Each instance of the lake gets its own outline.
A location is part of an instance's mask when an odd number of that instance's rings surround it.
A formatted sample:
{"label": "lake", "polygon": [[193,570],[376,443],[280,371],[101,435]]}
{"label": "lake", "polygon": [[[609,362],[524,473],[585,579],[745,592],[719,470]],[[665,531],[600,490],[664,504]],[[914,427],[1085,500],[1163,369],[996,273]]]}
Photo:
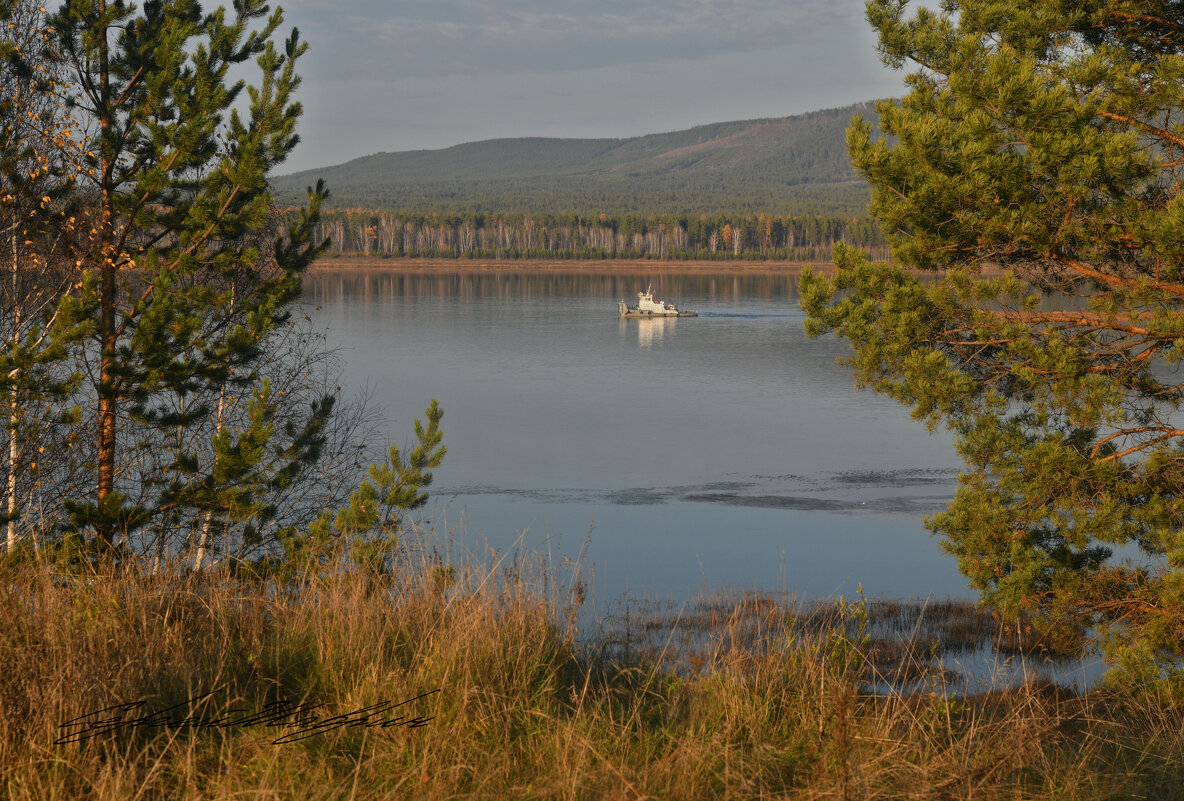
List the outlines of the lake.
{"label": "lake", "polygon": [[[390,441],[403,446],[431,397],[440,399],[447,455],[421,518],[459,548],[538,549],[556,563],[571,558],[591,574],[593,598],[602,605],[624,596],[678,600],[721,589],[783,591],[801,598],[851,597],[860,584],[868,597],[974,598],[954,561],[923,527],[922,516],[940,510],[952,496],[959,464],[948,433],[930,434],[894,401],[855,388],[849,371],[835,363],[847,347],[832,336],[812,341],[804,335],[794,275],[769,273],[721,274],[407,271],[325,269],[305,278],[305,312],[327,328],[330,344],[341,349],[349,387],[367,390],[385,413],[384,429]],[[650,280],[658,297],[701,312],[695,319],[618,320],[616,301],[633,301]]]}

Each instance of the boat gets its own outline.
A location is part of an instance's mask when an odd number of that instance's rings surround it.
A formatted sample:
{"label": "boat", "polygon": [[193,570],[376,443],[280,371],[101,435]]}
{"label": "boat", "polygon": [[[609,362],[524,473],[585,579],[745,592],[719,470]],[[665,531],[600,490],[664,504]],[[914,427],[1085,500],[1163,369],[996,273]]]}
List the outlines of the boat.
{"label": "boat", "polygon": [[653,297],[652,284],[645,291],[638,293],[638,302],[636,306],[629,306],[622,300],[618,302],[619,317],[624,318],[671,317],[693,317],[698,316],[698,312],[694,310],[680,310],[672,303],[663,302]]}

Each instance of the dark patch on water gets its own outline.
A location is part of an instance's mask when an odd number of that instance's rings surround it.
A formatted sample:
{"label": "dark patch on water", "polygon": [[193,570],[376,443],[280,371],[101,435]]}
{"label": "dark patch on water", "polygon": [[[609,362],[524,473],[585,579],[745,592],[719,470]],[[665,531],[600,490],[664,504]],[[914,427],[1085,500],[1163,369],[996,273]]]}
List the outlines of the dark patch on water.
{"label": "dark patch on water", "polygon": [[958,471],[934,469],[913,468],[887,471],[851,471],[831,474],[831,480],[839,484],[859,486],[897,487],[946,483],[955,479]]}
{"label": "dark patch on water", "polygon": [[717,482],[711,482],[700,485],[697,489],[701,491],[738,491],[751,488],[757,486],[757,482],[751,481],[721,481]]}
{"label": "dark patch on water", "polygon": [[875,499],[871,504],[861,505],[860,509],[870,508],[875,511],[899,514],[919,514],[935,512],[945,509],[951,500],[949,495],[935,496],[894,497]]}
{"label": "dark patch on water", "polygon": [[803,511],[843,511],[850,508],[850,503],[836,500],[806,497],[767,495],[758,495],[754,496],[724,493],[696,493],[684,496],[682,500],[693,502],[701,502],[716,503],[734,506],[798,510]]}
{"label": "dark patch on water", "polygon": [[602,500],[618,505],[632,506],[637,505],[651,505],[664,504],[675,498],[675,493],[668,489],[664,490],[653,488],[633,488],[623,490],[606,492],[598,496]]}
{"label": "dark patch on water", "polygon": [[755,312],[751,313],[739,312],[700,312],[698,317],[721,319],[787,319],[800,318],[802,314],[772,313],[759,313]]}
{"label": "dark patch on water", "polygon": [[[737,507],[826,512],[842,514],[920,514],[941,510],[953,496],[953,483],[957,471],[936,469],[905,469],[888,471],[853,471],[805,475],[753,476],[745,480],[712,481],[701,484],[660,487],[631,487],[615,489],[563,488],[529,489],[483,485],[442,488],[441,493],[453,495],[498,495],[521,498],[543,503],[583,503],[634,506],[660,505],[675,502],[708,503]],[[948,485],[949,494],[907,494],[909,488],[933,488]],[[894,490],[902,493],[870,497],[863,490]]]}

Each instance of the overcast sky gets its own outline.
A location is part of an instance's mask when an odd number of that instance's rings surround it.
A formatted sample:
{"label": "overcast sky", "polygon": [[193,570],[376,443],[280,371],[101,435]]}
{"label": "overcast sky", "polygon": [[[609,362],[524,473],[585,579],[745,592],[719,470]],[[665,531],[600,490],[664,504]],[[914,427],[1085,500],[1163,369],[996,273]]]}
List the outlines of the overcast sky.
{"label": "overcast sky", "polygon": [[902,93],[902,77],[880,65],[860,0],[281,0],[287,27],[296,26],[312,49],[299,64],[305,113],[299,128],[303,141],[281,172],[331,165],[376,152],[447,147],[459,143],[499,137],[627,137],[728,120],[783,116]]}

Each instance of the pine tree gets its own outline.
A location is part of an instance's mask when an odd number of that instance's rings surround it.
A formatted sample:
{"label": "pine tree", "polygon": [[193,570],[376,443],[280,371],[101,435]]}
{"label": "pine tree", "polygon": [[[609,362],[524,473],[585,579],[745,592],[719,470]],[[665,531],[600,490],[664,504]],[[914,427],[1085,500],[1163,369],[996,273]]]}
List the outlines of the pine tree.
{"label": "pine tree", "polygon": [[430,471],[441,465],[447,449],[442,445],[443,435],[439,425],[444,412],[434,398],[425,411],[426,425],[418,419],[414,421],[415,445],[406,456],[394,445],[390,446],[385,462],[370,465],[357,490],[352,493],[347,504],[335,512],[325,511],[308,528],[307,532],[295,533],[282,541],[283,552],[270,555],[255,561],[252,566],[256,572],[288,579],[301,572],[308,573],[344,557],[352,564],[373,573],[387,572],[403,526],[405,513],[422,508],[428,500],[427,490],[435,477]]}
{"label": "pine tree", "polygon": [[811,334],[834,331],[850,341],[856,381],[910,405],[916,418],[952,429],[967,467],[949,510],[927,521],[987,603],[1010,617],[1028,613],[1067,637],[1096,635],[1126,678],[1178,675],[1184,651],[1184,433],[1178,365],[1184,353],[1184,125],[1184,5],[1166,0],[1080,1],[954,0],[909,15],[904,0],[873,0],[867,7],[885,63],[898,68],[911,62],[907,97],[878,104],[882,138],[860,121],[847,131],[852,162],[873,186],[873,213],[891,240],[893,257],[907,269],[940,271],[924,282],[906,269],[868,262],[841,248],[833,280],[806,273],[800,285]]}
{"label": "pine tree", "polygon": [[[295,125],[302,109],[292,96],[300,81],[293,66],[305,49],[295,30],[281,43],[274,38],[283,17],[260,0],[240,0],[207,13],[196,0],[149,0],[139,9],[123,0],[67,0],[52,19],[68,74],[67,95],[80,124],[86,160],[76,191],[86,202],[90,230],[75,318],[91,314],[94,335],[84,355],[94,427],[93,496],[67,504],[73,528],[105,547],[134,547],[136,532],[151,524],[158,541],[166,527],[209,535],[211,518],[245,525],[246,536],[258,533],[254,522],[270,513],[265,490],[277,490],[320,456],[333,398],[316,399],[303,421],[279,420],[262,371],[271,342],[299,291],[300,274],[322,249],[309,235],[325,190],[310,190],[310,208],[285,231],[275,230],[266,176],[297,144]],[[230,81],[230,69],[253,61],[261,78],[256,86]],[[242,412],[237,430],[227,425],[230,405]]]}

